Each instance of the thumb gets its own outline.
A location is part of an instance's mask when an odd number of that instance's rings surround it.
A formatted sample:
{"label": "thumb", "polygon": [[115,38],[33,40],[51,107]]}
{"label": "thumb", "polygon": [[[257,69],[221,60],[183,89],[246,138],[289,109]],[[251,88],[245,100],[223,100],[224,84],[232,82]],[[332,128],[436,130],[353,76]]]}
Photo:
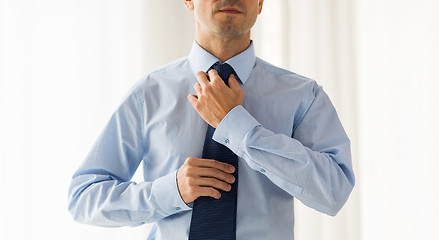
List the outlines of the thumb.
{"label": "thumb", "polygon": [[241,88],[238,81],[234,75],[235,74],[231,74],[229,77],[229,78],[228,82],[231,89],[233,90],[237,90],[241,89]]}

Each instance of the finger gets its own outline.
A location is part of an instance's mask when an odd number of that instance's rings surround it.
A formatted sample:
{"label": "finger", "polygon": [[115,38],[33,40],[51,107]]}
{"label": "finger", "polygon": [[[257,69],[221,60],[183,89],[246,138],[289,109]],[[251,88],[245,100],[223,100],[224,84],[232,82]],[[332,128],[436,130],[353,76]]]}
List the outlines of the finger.
{"label": "finger", "polygon": [[208,74],[202,71],[199,71],[196,75],[197,80],[201,85],[202,88],[204,88],[209,82]]}
{"label": "finger", "polygon": [[228,81],[229,85],[232,90],[239,90],[241,88],[239,83],[235,76],[233,75],[235,74],[231,74],[229,77]]}
{"label": "finger", "polygon": [[218,199],[222,196],[221,195],[219,191],[214,188],[210,187],[199,187],[198,189],[198,193],[197,195],[201,196],[205,196],[212,197]]}
{"label": "finger", "polygon": [[193,94],[190,94],[188,97],[188,99],[192,106],[196,109],[197,109],[196,107],[198,103],[198,96]]}
{"label": "finger", "polygon": [[212,159],[207,159],[195,158],[190,159],[192,160],[191,164],[192,166],[203,167],[215,168],[222,171],[227,173],[231,173],[235,172],[235,169],[233,165],[222,162]]}
{"label": "finger", "polygon": [[221,77],[219,75],[217,71],[218,70],[212,69],[208,72],[208,73],[210,81],[213,82],[219,82],[217,83],[222,82],[224,84],[225,84]]}
{"label": "finger", "polygon": [[212,187],[225,191],[230,191],[231,189],[231,185],[225,182],[219,180],[215,178],[214,178],[200,177],[202,178],[198,178],[196,183],[198,186],[205,187]]}
{"label": "finger", "polygon": [[194,84],[194,88],[198,97],[199,95],[200,97],[201,93],[202,88],[200,83],[198,82]]}
{"label": "finger", "polygon": [[234,176],[233,175],[214,168],[198,168],[195,174],[200,177],[206,177],[215,178],[222,181],[229,183],[233,183],[235,180]]}

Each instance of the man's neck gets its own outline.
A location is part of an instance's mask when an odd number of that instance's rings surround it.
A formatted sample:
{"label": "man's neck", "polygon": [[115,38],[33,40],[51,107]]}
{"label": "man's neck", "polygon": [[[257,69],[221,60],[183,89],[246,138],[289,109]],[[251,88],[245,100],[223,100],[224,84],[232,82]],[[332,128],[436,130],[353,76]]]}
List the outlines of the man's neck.
{"label": "man's neck", "polygon": [[250,32],[244,36],[240,38],[231,39],[227,39],[219,37],[205,37],[200,34],[197,34],[196,39],[197,43],[204,49],[208,52],[213,55],[217,58],[222,62],[224,62],[242,52],[248,48],[250,44]]}

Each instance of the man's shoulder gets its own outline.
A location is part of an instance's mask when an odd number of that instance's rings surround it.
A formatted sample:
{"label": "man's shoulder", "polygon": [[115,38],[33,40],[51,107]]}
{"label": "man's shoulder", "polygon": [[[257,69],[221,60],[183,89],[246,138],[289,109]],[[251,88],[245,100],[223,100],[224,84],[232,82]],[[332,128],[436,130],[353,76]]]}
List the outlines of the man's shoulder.
{"label": "man's shoulder", "polygon": [[175,78],[176,76],[177,75],[187,73],[185,72],[190,71],[190,67],[188,59],[188,57],[186,56],[172,61],[157,68],[144,75],[143,79],[149,79],[151,80],[156,79],[171,78]]}
{"label": "man's shoulder", "polygon": [[171,75],[173,71],[183,71],[188,70],[189,64],[188,60],[188,56],[187,56],[174,60],[155,69],[147,74],[145,75],[148,76],[160,74],[167,74],[171,73]]}
{"label": "man's shoulder", "polygon": [[138,89],[143,89],[154,86],[154,85],[170,83],[181,80],[181,76],[185,76],[191,72],[187,56],[174,60],[155,69],[147,73],[142,77],[133,85],[132,90]]}
{"label": "man's shoulder", "polygon": [[278,80],[280,82],[284,82],[294,84],[316,85],[316,81],[307,77],[301,75],[291,71],[274,65],[260,58],[256,58],[256,66],[260,69],[258,70],[264,72],[262,73],[273,75],[274,79]]}

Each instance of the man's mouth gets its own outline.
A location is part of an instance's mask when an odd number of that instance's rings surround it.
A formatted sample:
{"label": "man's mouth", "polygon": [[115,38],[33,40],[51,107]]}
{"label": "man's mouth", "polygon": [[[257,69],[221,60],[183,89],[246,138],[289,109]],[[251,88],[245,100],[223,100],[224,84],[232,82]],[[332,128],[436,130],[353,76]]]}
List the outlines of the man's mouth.
{"label": "man's mouth", "polygon": [[238,14],[242,13],[238,8],[232,7],[227,7],[220,9],[219,12],[233,14]]}

